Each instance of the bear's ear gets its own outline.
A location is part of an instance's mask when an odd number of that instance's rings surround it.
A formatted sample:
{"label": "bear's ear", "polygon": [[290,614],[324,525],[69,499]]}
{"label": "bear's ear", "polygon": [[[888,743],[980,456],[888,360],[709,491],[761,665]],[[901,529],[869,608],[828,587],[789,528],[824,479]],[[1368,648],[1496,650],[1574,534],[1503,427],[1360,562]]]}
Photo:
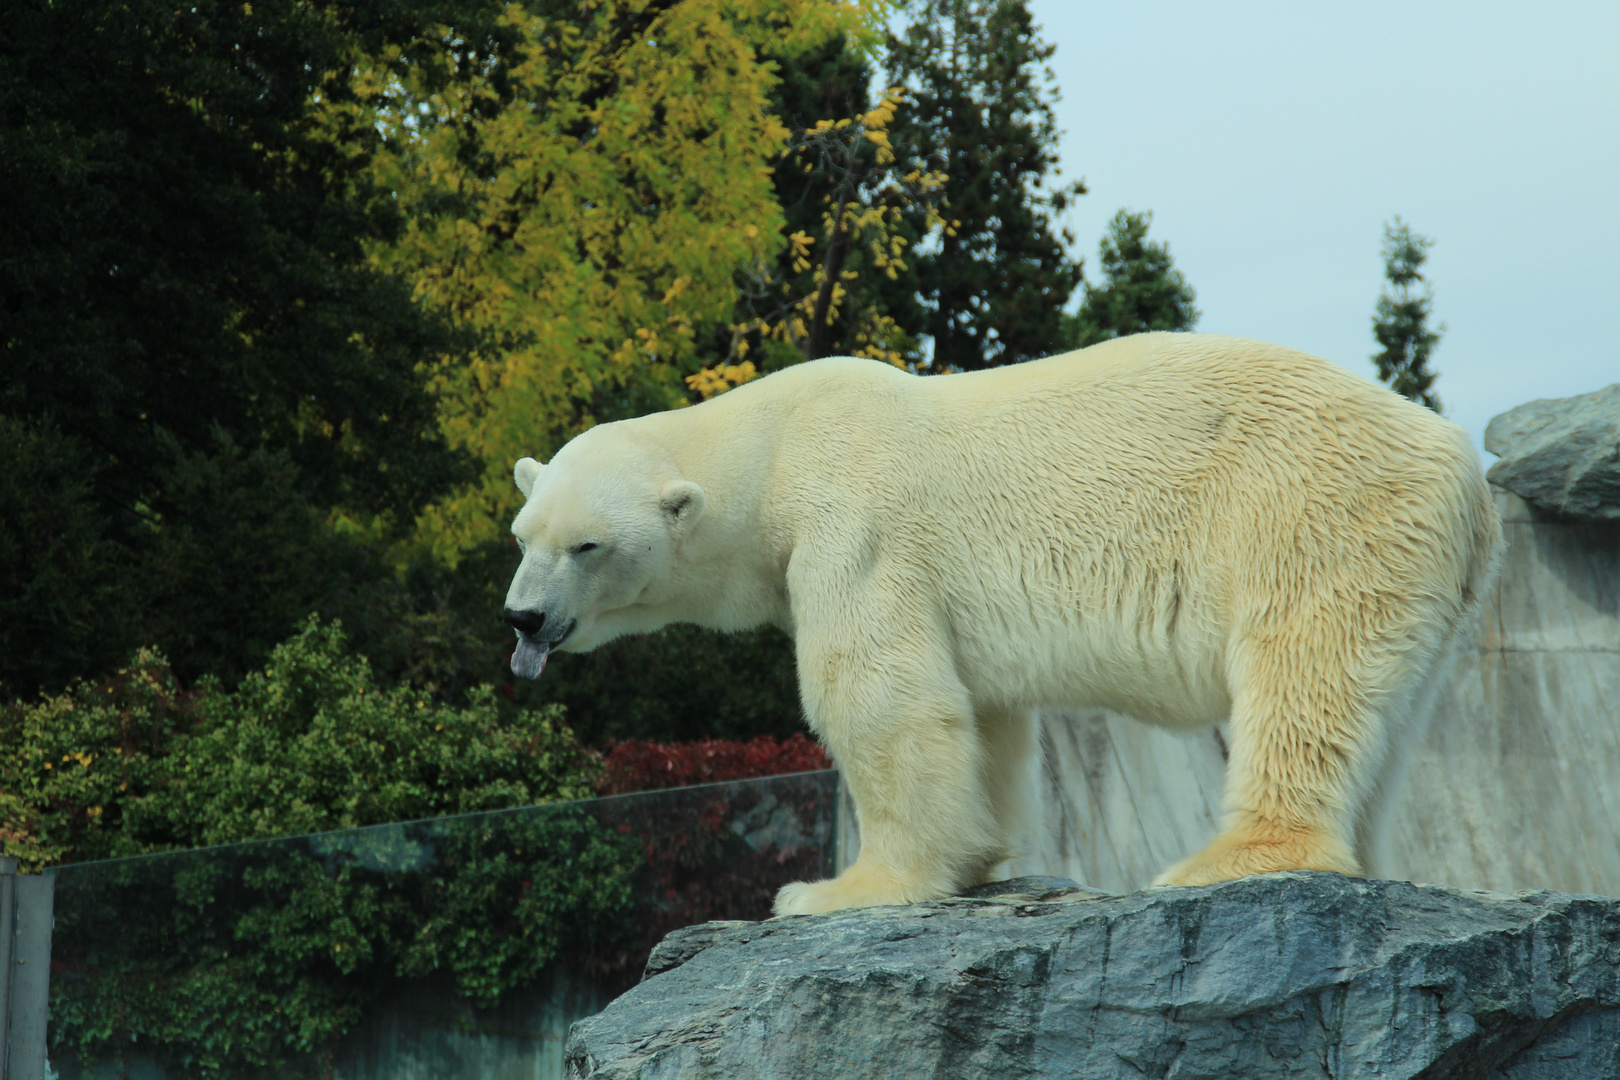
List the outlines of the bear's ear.
{"label": "bear's ear", "polygon": [[532,457],[523,457],[516,462],[514,468],[514,478],[517,486],[526,499],[531,493],[535,482],[543,466]]}
{"label": "bear's ear", "polygon": [[694,482],[682,479],[671,481],[663,487],[660,496],[660,508],[671,520],[672,527],[682,531],[690,528],[702,514],[706,505],[706,497],[702,488]]}

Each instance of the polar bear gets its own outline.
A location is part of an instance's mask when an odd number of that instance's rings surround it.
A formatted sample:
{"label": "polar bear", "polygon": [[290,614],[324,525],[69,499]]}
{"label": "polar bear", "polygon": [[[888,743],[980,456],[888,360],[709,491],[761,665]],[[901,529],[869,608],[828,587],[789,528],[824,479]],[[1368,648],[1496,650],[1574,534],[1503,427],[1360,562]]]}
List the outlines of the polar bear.
{"label": "polar bear", "polygon": [[1480,601],[1498,555],[1502,530],[1474,451],[1462,431],[1427,409],[1300,351],[1224,336],[1153,332],[1029,363],[971,373],[917,376],[876,361],[834,357],[791,367],[695,406],[598,426],[570,441],[544,466],[524,457],[514,476],[527,501],[511,527],[524,553],[507,595],[505,617],[518,634],[513,672],[538,677],[551,650],[587,651],[613,638],[684,621],[727,631],[774,623],[794,637],[803,709],[847,778],[863,840],[858,859],[836,879],[785,886],[775,901],[779,915],[942,898],[981,881],[1012,852],[1030,816],[1039,707],[1101,706],[1176,729],[1231,723],[1223,831],[1203,850],[1164,871],[1160,884],[1199,884],[1294,868],[1359,873],[1401,735],[1415,729],[1426,682]]}

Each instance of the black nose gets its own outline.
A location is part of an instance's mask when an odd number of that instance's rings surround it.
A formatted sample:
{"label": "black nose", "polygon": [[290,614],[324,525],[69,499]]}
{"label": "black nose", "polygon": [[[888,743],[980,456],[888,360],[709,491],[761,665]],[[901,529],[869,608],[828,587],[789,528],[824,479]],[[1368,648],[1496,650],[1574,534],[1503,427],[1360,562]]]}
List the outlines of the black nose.
{"label": "black nose", "polygon": [[533,636],[539,633],[544,625],[546,616],[543,612],[529,611],[523,611],[506,608],[503,613],[504,621],[518,631],[526,636]]}

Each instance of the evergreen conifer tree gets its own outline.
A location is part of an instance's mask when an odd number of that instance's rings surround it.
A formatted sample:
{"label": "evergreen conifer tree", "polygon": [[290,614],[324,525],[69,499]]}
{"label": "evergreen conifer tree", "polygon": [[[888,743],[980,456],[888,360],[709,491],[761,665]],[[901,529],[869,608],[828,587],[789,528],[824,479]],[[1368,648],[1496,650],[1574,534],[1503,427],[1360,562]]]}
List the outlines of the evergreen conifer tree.
{"label": "evergreen conifer tree", "polygon": [[1068,348],[1081,348],[1116,337],[1149,331],[1187,331],[1193,328],[1201,314],[1194,305],[1195,292],[1180,271],[1175,268],[1167,245],[1147,240],[1152,213],[1120,209],[1112,219],[1098,250],[1104,280],[1099,285],[1085,284],[1086,296],[1078,312],[1066,319],[1065,336]]}
{"label": "evergreen conifer tree", "polygon": [[1432,388],[1436,375],[1427,364],[1445,329],[1443,324],[1431,331],[1428,327],[1433,305],[1432,289],[1427,285],[1421,269],[1434,240],[1417,234],[1397,216],[1385,226],[1383,244],[1386,287],[1377,301],[1372,332],[1382,351],[1372,356],[1380,378],[1399,393],[1438,412],[1442,407]]}
{"label": "evergreen conifer tree", "polygon": [[409,285],[371,265],[364,245],[401,229],[399,212],[368,166],[379,136],[370,124],[326,125],[323,109],[367,112],[370,99],[345,82],[352,59],[366,50],[395,57],[429,28],[449,21],[473,42],[494,36],[500,5],[492,0],[409,0],[387,5],[289,0],[171,5],[158,0],[29,0],[9,6],[0,52],[0,186],[6,210],[0,233],[0,670],[0,695],[30,694],[106,670],[139,644],[161,643],[188,679],[206,670],[227,679],[253,666],[313,608],[339,606],[355,579],[350,542],[328,524],[340,512],[392,536],[408,529],[422,506],[464,476],[467,462],[444,443],[425,365],[467,347],[467,338],[414,300]]}
{"label": "evergreen conifer tree", "polygon": [[[1082,278],[1079,264],[1067,251],[1072,239],[1053,219],[1086,190],[1080,181],[1049,188],[1057,163],[1053,75],[1045,65],[1055,47],[1042,41],[1025,0],[913,0],[904,34],[887,40],[888,79],[907,88],[909,103],[895,122],[893,136],[897,154],[914,169],[937,169],[947,173],[945,218],[950,225],[937,248],[912,255],[913,283],[924,307],[922,328],[933,340],[933,365],[939,370],[966,370],[1017,362],[1058,351],[1062,346],[1062,310]],[[906,306],[896,301],[890,309],[902,313]]]}

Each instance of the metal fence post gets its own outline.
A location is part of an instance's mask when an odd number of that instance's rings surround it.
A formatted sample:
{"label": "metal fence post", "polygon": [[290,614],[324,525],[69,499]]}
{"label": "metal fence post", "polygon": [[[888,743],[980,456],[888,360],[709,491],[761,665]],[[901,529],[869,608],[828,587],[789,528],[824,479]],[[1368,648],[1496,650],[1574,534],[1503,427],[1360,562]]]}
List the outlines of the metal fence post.
{"label": "metal fence post", "polygon": [[8,1068],[10,1019],[10,974],[13,967],[13,952],[15,921],[15,889],[18,861],[15,857],[0,857],[0,1080],[5,1080],[12,1075]]}
{"label": "metal fence post", "polygon": [[54,875],[18,875],[16,858],[0,858],[0,966],[0,1058],[0,1080],[44,1080],[47,1061],[46,1027],[48,1018],[51,940],[54,918]]}

